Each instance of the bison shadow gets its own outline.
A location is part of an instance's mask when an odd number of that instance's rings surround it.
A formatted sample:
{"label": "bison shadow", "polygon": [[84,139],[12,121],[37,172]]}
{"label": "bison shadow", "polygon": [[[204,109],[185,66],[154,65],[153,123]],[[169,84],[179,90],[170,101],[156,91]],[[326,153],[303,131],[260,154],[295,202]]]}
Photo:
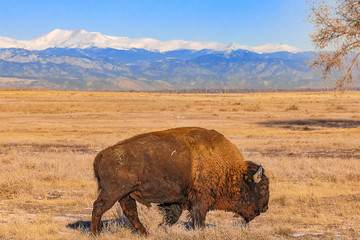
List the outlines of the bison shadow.
{"label": "bison shadow", "polygon": [[[113,225],[118,226],[124,228],[128,228],[133,229],[132,225],[126,217],[123,217],[119,218],[106,220],[102,220],[100,225],[100,229],[107,229],[108,227]],[[91,222],[92,221],[88,221],[78,220],[80,221],[75,221],[77,222],[67,224],[67,228],[71,228],[72,229],[81,231],[86,232],[90,232]]]}
{"label": "bison shadow", "polygon": [[[101,231],[104,229],[106,229],[110,226],[116,226],[120,228],[125,228],[130,229],[134,231],[135,230],[129,221],[126,217],[121,217],[121,218],[105,220],[102,220],[101,223],[100,227]],[[71,223],[67,224],[67,228],[72,228],[70,229],[78,230],[84,232],[90,232],[91,222],[92,221],[86,221],[80,220],[73,223]],[[193,231],[194,229],[191,222],[189,221],[178,221],[176,224],[182,225],[185,230],[188,231]],[[207,224],[206,223],[205,228],[212,228],[216,226],[213,224]],[[159,228],[164,228],[166,232],[168,227],[169,228],[172,226],[159,226]]]}
{"label": "bison shadow", "polygon": [[257,124],[262,125],[268,127],[278,127],[288,129],[312,130],[316,130],[311,128],[312,127],[333,128],[356,128],[360,126],[360,121],[356,120],[340,119],[309,119],[305,120],[301,120],[281,121],[270,121],[260,122]]}

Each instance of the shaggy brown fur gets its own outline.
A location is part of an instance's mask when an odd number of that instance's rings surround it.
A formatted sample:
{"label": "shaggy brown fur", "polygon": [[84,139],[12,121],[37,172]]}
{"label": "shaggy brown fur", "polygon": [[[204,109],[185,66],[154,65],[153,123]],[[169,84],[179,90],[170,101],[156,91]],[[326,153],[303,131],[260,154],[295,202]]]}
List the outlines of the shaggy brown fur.
{"label": "shaggy brown fur", "polygon": [[[194,227],[204,227],[206,214],[210,210],[215,209],[235,212],[241,216],[248,222],[261,213],[267,210],[269,195],[269,181],[263,172],[262,167],[251,162],[243,161],[243,157],[236,147],[221,134],[213,130],[208,130],[201,128],[190,127],[171,129],[164,131],[142,134],[120,142],[98,153],[94,162],[94,169],[100,192],[98,199],[94,202],[91,229],[91,233],[98,233],[100,224],[101,215],[119,201],[125,215],[140,233],[146,234],[146,230],[139,220],[136,207],[136,201],[149,207],[153,203],[158,203],[164,214],[164,223],[171,225],[176,223],[184,209],[188,210]],[[254,177],[258,176],[258,182]]]}

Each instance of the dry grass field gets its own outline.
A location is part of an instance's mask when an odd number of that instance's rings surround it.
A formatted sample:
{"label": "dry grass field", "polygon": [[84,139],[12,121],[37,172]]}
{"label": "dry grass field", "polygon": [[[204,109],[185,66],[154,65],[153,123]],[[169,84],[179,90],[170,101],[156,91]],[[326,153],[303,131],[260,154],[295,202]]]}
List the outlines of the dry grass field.
{"label": "dry grass field", "polygon": [[210,212],[207,217],[207,227],[202,230],[191,230],[184,213],[179,222],[172,227],[157,227],[162,218],[156,207],[148,208],[139,205],[140,216],[151,235],[145,239],[360,239],[360,92],[354,92],[337,95],[333,93],[267,93],[206,95],[202,94],[167,94],[45,91],[4,91],[0,92],[0,239],[144,239],[132,232],[132,228],[116,205],[103,216],[103,229],[100,236],[92,237],[89,233],[92,204],[98,195],[92,168],[93,159],[98,151],[123,139],[145,132],[183,126],[198,126],[218,130],[240,148],[246,160],[252,160],[263,165],[270,179],[270,197],[269,210],[251,222],[249,227],[243,226],[241,220],[232,218],[232,214],[219,211]]}

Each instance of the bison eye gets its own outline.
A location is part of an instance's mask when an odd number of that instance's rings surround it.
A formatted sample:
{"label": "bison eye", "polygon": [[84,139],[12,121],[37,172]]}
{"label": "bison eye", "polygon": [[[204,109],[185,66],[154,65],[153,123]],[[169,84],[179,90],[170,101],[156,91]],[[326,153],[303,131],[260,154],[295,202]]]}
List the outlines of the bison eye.
{"label": "bison eye", "polygon": [[253,181],[252,177],[250,177],[247,175],[245,175],[244,178],[245,183],[251,187],[251,188],[255,187],[255,183]]}
{"label": "bison eye", "polygon": [[261,186],[259,189],[259,191],[261,194],[265,194],[268,190],[269,189],[265,186]]}

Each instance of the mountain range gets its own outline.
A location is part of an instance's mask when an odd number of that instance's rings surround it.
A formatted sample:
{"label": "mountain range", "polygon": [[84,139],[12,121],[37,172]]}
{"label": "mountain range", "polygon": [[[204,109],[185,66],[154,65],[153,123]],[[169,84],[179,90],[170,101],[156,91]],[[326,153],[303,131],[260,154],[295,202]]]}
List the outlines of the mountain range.
{"label": "mountain range", "polygon": [[49,33],[33,40],[27,41],[16,40],[5,37],[0,37],[0,88],[29,88],[75,90],[139,91],[169,89],[208,88],[280,88],[285,89],[321,87],[322,83],[308,67],[307,62],[312,60],[313,52],[303,51],[285,44],[266,44],[255,47],[242,46],[235,43],[225,44],[213,42],[197,42],[178,40],[162,42],[151,38],[132,39],[125,37],[115,37],[82,30],[73,31],[57,29]]}

